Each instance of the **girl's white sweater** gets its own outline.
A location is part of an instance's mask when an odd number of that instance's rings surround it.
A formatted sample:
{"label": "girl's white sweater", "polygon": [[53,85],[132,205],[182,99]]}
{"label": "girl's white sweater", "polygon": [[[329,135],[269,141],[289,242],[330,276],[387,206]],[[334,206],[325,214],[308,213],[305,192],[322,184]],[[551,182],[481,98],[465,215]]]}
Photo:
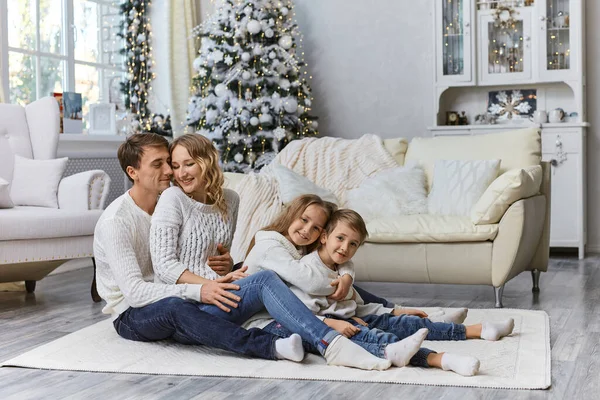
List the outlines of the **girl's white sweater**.
{"label": "girl's white sweater", "polygon": [[167,283],[174,284],[186,269],[199,276],[213,280],[219,277],[206,263],[209,256],[218,256],[217,246],[220,242],[225,248],[230,248],[236,225],[239,198],[236,192],[224,188],[224,194],[227,206],[227,214],[224,218],[216,206],[204,204],[190,198],[178,187],[171,187],[163,192],[159,200],[152,218],[152,223],[150,231],[150,250],[157,281]]}

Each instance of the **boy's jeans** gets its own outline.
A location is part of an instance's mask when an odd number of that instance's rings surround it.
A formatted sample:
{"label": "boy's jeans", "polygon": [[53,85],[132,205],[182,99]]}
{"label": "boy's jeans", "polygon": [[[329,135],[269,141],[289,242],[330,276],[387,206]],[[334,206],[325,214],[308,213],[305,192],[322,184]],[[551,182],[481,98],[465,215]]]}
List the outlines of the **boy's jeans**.
{"label": "boy's jeans", "polygon": [[258,312],[266,309],[273,318],[290,331],[298,334],[318,350],[323,355],[328,345],[339,333],[329,327],[313,315],[311,311],[293,294],[285,283],[272,271],[260,271],[250,276],[234,282],[241,287],[239,291],[230,291],[241,298],[237,308],[231,308],[230,312],[223,311],[215,305],[207,304],[198,304],[198,309],[236,324],[241,324]]}
{"label": "boy's jeans", "polygon": [[129,308],[113,321],[113,325],[120,336],[126,339],[137,341],[155,341],[167,339],[172,339],[182,344],[203,345],[231,351],[249,356],[267,359],[275,359],[275,341],[279,338],[258,329],[246,330],[233,323],[199,310],[198,303],[173,297],[169,297],[140,308]]}
{"label": "boy's jeans", "polygon": [[399,339],[403,339],[415,333],[422,328],[426,328],[430,330],[425,340],[442,340],[446,341],[455,340],[466,340],[466,330],[465,325],[459,324],[437,322],[433,322],[428,319],[410,315],[395,316],[391,314],[384,314],[380,315],[369,315],[360,318],[369,324],[369,328],[375,328],[396,335]]}

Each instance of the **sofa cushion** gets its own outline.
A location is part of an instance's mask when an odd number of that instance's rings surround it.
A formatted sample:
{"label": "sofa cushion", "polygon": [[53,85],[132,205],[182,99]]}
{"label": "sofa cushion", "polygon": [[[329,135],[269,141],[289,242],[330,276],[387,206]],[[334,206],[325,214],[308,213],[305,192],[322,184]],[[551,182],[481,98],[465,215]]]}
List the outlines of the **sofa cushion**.
{"label": "sofa cushion", "polygon": [[428,210],[430,214],[470,216],[471,210],[490,184],[498,175],[500,160],[437,160],[435,164],[431,192],[428,198]]}
{"label": "sofa cushion", "polygon": [[14,204],[24,206],[34,206],[58,208],[58,198],[57,196],[59,184],[65,170],[67,164],[68,158],[51,159],[41,160],[34,160],[15,155],[15,164],[12,184],[10,193]]}
{"label": "sofa cushion", "polygon": [[400,166],[404,165],[405,157],[406,152],[408,148],[408,141],[403,138],[394,138],[392,139],[387,139],[383,140],[384,147],[392,156],[395,160]]}
{"label": "sofa cushion", "polygon": [[307,178],[280,164],[275,162],[272,170],[279,185],[280,193],[283,204],[288,204],[299,196],[307,194],[315,194],[322,198],[323,200],[331,202],[337,205],[339,203],[335,195],[330,191],[317,185]]}
{"label": "sofa cushion", "polygon": [[6,180],[0,177],[0,209],[3,208],[10,208],[14,207],[14,205],[9,195],[9,182]]}
{"label": "sofa cushion", "polygon": [[95,224],[104,210],[71,211],[66,209],[57,209],[38,207],[16,207],[11,209],[0,209],[0,241],[7,240],[36,239],[64,237],[93,235]]}
{"label": "sofa cushion", "polygon": [[474,225],[469,217],[463,216],[445,216],[426,214],[407,215],[375,220],[366,224],[369,234],[367,242],[390,243],[400,243],[404,242],[413,243],[419,242],[424,243],[447,242],[475,242],[492,240],[496,237],[498,230],[498,224],[482,225]]}
{"label": "sofa cushion", "polygon": [[435,161],[444,159],[465,160],[501,159],[500,174],[515,168],[521,168],[541,164],[541,136],[538,128],[528,128],[499,133],[471,136],[441,136],[430,138],[415,138],[411,141],[405,156],[405,162],[411,161],[417,161],[424,167],[426,174],[428,187],[430,191]]}
{"label": "sofa cushion", "polygon": [[484,224],[497,223],[502,217],[511,204],[519,200],[533,196],[539,193],[542,177],[542,166],[536,165],[520,169],[513,169],[504,173],[493,181],[474,206],[471,213],[471,219],[474,224]]}

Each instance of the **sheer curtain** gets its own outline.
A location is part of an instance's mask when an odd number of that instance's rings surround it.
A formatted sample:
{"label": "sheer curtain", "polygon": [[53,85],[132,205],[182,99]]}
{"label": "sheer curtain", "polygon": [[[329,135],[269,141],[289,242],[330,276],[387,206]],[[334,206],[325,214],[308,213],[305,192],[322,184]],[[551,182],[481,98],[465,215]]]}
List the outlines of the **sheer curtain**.
{"label": "sheer curtain", "polygon": [[3,81],[3,61],[1,55],[0,58],[0,103],[4,103],[7,102],[7,98],[5,97]]}
{"label": "sheer curtain", "polygon": [[190,94],[190,87],[193,75],[193,62],[197,54],[196,41],[191,32],[193,28],[200,23],[200,3],[196,0],[174,0],[168,8],[168,42],[167,47],[169,100],[171,107],[171,118],[174,136],[181,136],[184,132],[186,115]]}

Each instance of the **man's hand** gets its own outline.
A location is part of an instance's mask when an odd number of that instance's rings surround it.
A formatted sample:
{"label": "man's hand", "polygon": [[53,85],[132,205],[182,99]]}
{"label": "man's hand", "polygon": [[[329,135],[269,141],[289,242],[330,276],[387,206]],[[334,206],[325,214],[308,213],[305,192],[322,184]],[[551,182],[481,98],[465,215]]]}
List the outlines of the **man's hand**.
{"label": "man's hand", "polygon": [[412,315],[417,316],[423,318],[427,318],[428,314],[423,311],[416,309],[405,308],[397,309],[398,308],[394,309],[392,313],[394,316],[407,315]]}
{"label": "man's hand", "polygon": [[217,249],[220,255],[216,256],[212,256],[208,257],[207,264],[210,268],[214,270],[218,275],[224,276],[228,274],[232,270],[233,266],[233,260],[228,249],[226,249],[223,245],[219,243]]}
{"label": "man's hand", "polygon": [[329,299],[337,301],[341,301],[345,299],[352,285],[353,281],[352,277],[347,274],[337,278],[329,285],[336,288],[335,292],[332,295],[328,296]]}
{"label": "man's hand", "polygon": [[203,284],[201,290],[201,297],[202,303],[215,305],[225,312],[230,312],[231,310],[226,305],[237,309],[238,303],[241,299],[240,297],[228,291],[229,290],[239,290],[240,286],[230,283],[223,283],[215,281],[211,281],[211,282]]}
{"label": "man's hand", "polygon": [[357,327],[348,322],[340,320],[329,318],[325,318],[324,323],[344,336],[349,338],[360,332],[360,328]]}
{"label": "man's hand", "polygon": [[216,282],[223,283],[228,283],[233,282],[237,280],[242,279],[250,275],[244,272],[249,268],[245,266],[235,271],[231,272],[224,276],[216,279]]}

